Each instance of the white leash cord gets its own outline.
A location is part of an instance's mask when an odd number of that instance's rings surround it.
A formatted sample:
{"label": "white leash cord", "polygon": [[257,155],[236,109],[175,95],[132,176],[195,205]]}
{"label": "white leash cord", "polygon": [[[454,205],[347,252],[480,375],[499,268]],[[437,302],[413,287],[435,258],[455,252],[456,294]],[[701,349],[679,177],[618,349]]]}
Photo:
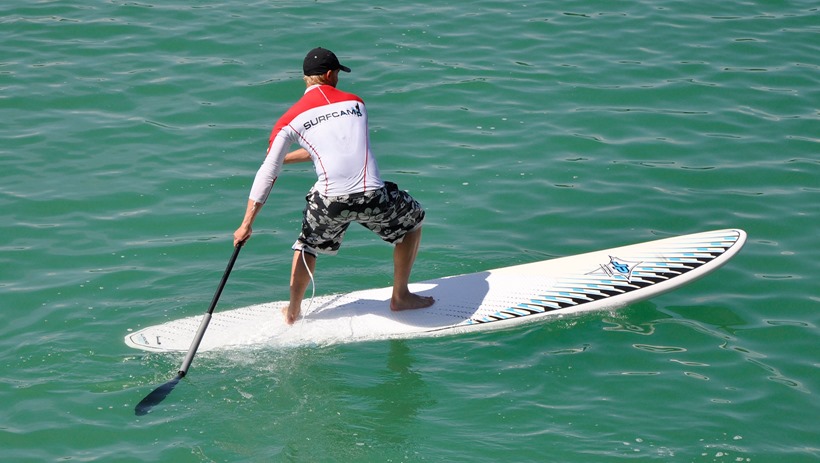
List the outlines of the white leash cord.
{"label": "white leash cord", "polygon": [[306,261],[304,248],[300,250],[303,263],[308,274],[310,278],[312,289],[312,294],[310,298],[308,308],[304,312],[303,319],[309,314],[312,303],[315,296],[315,282],[313,274],[310,269]]}

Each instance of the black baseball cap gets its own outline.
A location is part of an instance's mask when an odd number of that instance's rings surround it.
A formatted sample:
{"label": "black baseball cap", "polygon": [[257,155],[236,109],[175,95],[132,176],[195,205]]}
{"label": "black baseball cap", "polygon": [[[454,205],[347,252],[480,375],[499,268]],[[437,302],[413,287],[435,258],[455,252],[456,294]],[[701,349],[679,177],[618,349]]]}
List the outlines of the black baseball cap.
{"label": "black baseball cap", "polygon": [[322,75],[328,71],[337,70],[341,70],[345,72],[351,72],[350,68],[341,64],[335,54],[331,51],[320,47],[318,47],[311,50],[306,56],[303,63],[303,67],[304,75],[308,76],[317,75]]}

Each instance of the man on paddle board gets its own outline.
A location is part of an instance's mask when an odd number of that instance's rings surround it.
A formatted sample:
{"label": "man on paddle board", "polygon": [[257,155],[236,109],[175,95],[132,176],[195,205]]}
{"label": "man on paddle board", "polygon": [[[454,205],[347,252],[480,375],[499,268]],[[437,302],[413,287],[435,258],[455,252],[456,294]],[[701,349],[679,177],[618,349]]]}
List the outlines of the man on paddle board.
{"label": "man on paddle board", "polygon": [[[289,306],[285,312],[286,322],[291,325],[299,317],[302,299],[310,281],[318,253],[336,255],[348,225],[355,221],[375,232],[385,241],[394,244],[394,283],[390,306],[393,311],[425,308],[434,304],[434,298],[411,293],[408,288],[409,277],[418,250],[425,213],[417,201],[395,184],[381,180],[376,161],[370,149],[367,114],[363,100],[357,96],[337,89],[339,71],[350,72],[350,68],[341,64],[333,52],[320,47],[309,51],[303,62],[304,78],[307,88],[304,94],[276,123],[272,131],[267,155],[255,177],[242,223],[234,234],[234,245],[250,239],[254,220],[267,199],[284,164],[312,161],[318,178],[306,197],[301,234],[293,246],[294,253],[291,273]],[[287,152],[297,142],[302,148]]]}

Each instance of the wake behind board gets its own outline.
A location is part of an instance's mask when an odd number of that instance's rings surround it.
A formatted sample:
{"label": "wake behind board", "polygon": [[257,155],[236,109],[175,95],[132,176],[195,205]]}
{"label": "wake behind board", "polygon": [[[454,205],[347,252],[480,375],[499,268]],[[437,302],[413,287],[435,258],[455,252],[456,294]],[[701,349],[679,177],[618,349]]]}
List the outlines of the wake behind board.
{"label": "wake behind board", "polygon": [[[280,311],[288,302],[272,302],[215,313],[199,347],[199,351],[246,346],[292,346],[308,344],[329,344],[381,339],[411,338],[505,328],[518,324],[535,322],[584,311],[616,309],[663,293],[695,280],[719,268],[742,249],[747,233],[736,228],[681,236],[572,256],[410,284],[411,291],[435,297],[436,303],[428,309],[394,312],[389,309],[391,287],[315,297],[310,311],[292,326],[287,326]],[[125,343],[134,348],[156,352],[187,351],[201,320],[201,314],[145,328],[125,336]]]}

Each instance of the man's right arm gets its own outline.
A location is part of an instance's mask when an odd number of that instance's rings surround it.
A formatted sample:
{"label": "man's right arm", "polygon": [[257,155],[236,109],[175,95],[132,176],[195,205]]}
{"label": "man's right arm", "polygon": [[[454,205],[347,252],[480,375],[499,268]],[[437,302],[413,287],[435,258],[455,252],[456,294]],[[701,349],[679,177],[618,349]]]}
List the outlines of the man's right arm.
{"label": "man's right arm", "polygon": [[296,149],[298,150],[287,153],[284,160],[284,164],[298,163],[311,161],[311,157],[307,150],[303,148]]}

